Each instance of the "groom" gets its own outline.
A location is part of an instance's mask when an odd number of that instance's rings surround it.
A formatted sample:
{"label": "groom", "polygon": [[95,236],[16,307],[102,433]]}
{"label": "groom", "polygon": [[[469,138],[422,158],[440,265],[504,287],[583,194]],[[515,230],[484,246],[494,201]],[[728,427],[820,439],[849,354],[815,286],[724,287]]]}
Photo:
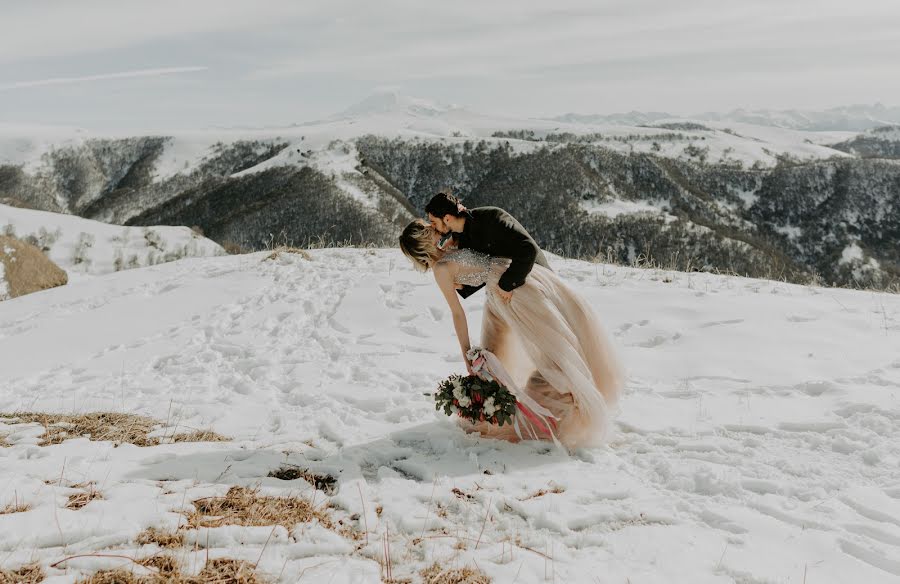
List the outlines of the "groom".
{"label": "groom", "polygon": [[[550,269],[546,259],[534,240],[521,224],[507,212],[502,209],[490,206],[467,209],[449,192],[442,191],[435,195],[424,208],[434,229],[443,235],[452,233],[459,249],[468,248],[494,257],[509,258],[511,263],[498,282],[500,290],[496,293],[506,302],[510,302],[514,289],[522,285],[536,263]],[[462,298],[468,298],[482,286],[463,286],[457,291]]]}

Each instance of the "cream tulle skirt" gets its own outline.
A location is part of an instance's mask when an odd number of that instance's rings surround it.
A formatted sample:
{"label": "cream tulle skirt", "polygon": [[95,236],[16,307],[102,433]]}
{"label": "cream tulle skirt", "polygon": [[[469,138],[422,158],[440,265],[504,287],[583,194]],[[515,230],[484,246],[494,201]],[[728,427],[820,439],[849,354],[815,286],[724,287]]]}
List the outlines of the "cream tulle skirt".
{"label": "cream tulle skirt", "polygon": [[489,372],[507,385],[512,384],[513,393],[528,396],[527,402],[540,404],[542,412],[552,414],[551,434],[534,429],[543,425],[525,423],[529,430],[511,425],[498,426],[487,423],[460,422],[467,431],[478,432],[487,437],[516,441],[525,438],[555,439],[569,448],[596,445],[603,442],[610,423],[611,413],[622,392],[623,373],[596,315],[589,305],[553,272],[536,264],[524,284],[515,290],[511,302],[506,303],[492,292],[507,264],[494,265],[487,283],[481,346],[496,355]]}

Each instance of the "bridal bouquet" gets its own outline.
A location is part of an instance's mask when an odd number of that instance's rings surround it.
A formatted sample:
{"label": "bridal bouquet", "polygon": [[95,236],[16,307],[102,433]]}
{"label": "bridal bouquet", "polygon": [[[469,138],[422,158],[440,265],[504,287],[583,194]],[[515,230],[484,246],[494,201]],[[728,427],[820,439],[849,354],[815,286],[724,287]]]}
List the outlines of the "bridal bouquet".
{"label": "bridal bouquet", "polygon": [[511,423],[516,413],[517,398],[501,384],[490,376],[484,369],[485,359],[480,349],[472,349],[467,354],[476,375],[463,376],[454,374],[441,383],[434,394],[437,411],[442,409],[447,416],[455,414],[472,421],[485,421],[499,425]]}

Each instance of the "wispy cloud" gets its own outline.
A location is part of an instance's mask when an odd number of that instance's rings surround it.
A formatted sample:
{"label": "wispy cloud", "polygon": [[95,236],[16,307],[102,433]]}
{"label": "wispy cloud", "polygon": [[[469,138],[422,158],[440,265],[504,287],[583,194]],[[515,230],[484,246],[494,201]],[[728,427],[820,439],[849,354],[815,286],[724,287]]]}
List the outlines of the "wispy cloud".
{"label": "wispy cloud", "polygon": [[143,77],[149,77],[205,71],[208,67],[194,66],[190,67],[160,68],[146,69],[76,77],[60,77],[36,80],[23,81],[6,84],[0,84],[0,91],[4,91],[54,85],[74,84]]}

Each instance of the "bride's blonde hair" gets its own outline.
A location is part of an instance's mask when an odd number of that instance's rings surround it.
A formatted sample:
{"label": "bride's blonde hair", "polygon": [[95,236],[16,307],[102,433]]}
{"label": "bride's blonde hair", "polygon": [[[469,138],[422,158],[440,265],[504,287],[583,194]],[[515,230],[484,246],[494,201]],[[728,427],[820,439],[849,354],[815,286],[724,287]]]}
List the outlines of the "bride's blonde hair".
{"label": "bride's blonde hair", "polygon": [[433,240],[434,230],[430,224],[422,220],[414,220],[404,229],[399,238],[401,251],[409,258],[418,269],[425,271],[439,258],[440,253]]}

